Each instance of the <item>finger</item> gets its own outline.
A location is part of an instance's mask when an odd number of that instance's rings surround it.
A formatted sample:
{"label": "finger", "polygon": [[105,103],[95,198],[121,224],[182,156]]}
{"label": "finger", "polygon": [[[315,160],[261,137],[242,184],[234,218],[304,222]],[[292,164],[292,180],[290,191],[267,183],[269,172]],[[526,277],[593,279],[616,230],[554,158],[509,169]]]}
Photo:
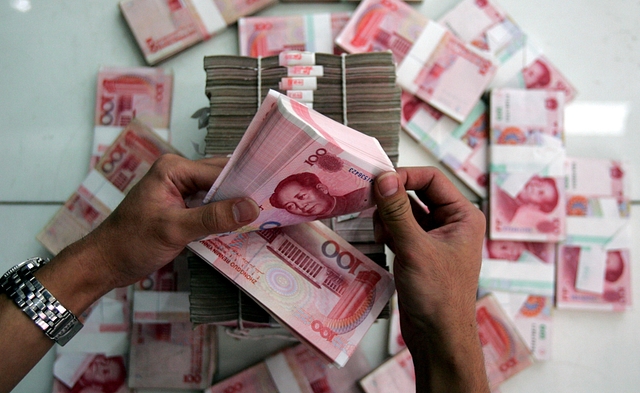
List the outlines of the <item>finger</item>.
{"label": "finger", "polygon": [[400,177],[405,179],[404,184],[407,189],[416,191],[416,195],[426,204],[429,209],[438,207],[461,201],[466,199],[453,183],[438,168],[432,167],[405,167],[397,169]]}
{"label": "finger", "polygon": [[393,238],[396,244],[407,242],[411,242],[415,240],[415,233],[421,230],[412,213],[411,204],[400,177],[396,172],[386,172],[376,178],[374,190],[374,196],[377,205],[377,209],[380,219],[389,235]]}
{"label": "finger", "polygon": [[434,167],[409,167],[397,169],[399,174],[405,180],[405,188],[415,190],[417,195],[420,199],[430,210],[430,217],[427,218],[433,228],[450,222],[454,222],[460,219],[460,214],[466,214],[473,206],[447,177],[438,169]]}
{"label": "finger", "polygon": [[193,161],[176,155],[166,154],[157,159],[152,168],[153,172],[160,176],[167,176],[170,182],[174,184],[182,196],[187,195],[194,194],[199,191],[208,191],[222,171],[226,159],[215,158]]}
{"label": "finger", "polygon": [[249,198],[236,198],[210,203],[199,207],[183,210],[183,215],[180,226],[184,232],[185,236],[191,241],[213,234],[218,234],[233,231],[252,222],[258,217],[260,210],[256,202]]}

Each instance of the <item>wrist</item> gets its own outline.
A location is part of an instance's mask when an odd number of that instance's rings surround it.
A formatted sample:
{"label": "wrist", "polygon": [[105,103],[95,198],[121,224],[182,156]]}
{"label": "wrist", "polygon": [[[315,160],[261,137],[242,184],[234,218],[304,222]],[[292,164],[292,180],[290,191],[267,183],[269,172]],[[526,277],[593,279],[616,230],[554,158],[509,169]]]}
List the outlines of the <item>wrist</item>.
{"label": "wrist", "polygon": [[98,248],[93,244],[92,239],[86,237],[65,248],[47,264],[33,274],[60,302],[64,306],[76,316],[80,315],[101,297],[112,289],[107,275],[100,266],[101,256]]}

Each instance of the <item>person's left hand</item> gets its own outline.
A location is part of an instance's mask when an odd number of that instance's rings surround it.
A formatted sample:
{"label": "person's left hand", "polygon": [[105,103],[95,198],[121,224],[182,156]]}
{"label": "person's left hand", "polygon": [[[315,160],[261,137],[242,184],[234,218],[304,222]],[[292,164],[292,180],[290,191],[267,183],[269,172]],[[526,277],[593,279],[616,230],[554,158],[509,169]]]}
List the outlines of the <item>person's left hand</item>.
{"label": "person's left hand", "polygon": [[185,198],[210,188],[228,160],[224,158],[214,158],[192,161],[175,155],[167,154],[159,158],[147,173],[106,220],[87,236],[84,240],[99,248],[101,257],[99,269],[107,269],[110,287],[122,287],[133,283],[170,262],[181,252],[188,243],[211,234],[233,231],[255,220],[259,214],[259,207],[251,198],[235,198],[191,208],[186,207]]}

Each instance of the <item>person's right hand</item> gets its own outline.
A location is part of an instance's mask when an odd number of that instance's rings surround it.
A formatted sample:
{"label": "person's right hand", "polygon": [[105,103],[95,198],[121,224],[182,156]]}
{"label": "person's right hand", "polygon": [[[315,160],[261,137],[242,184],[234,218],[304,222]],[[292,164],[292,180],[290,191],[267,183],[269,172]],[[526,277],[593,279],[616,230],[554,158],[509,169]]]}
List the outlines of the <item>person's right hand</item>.
{"label": "person's right hand", "polygon": [[[483,358],[478,336],[475,318],[475,303],[481,259],[482,243],[485,232],[485,218],[481,211],[470,203],[445,176],[441,171],[432,167],[398,168],[397,173],[387,172],[376,178],[374,194],[378,208],[375,218],[376,240],[385,242],[395,254],[393,269],[398,296],[402,336],[413,356],[419,391],[487,391]],[[429,214],[416,202],[411,200],[405,190],[415,190],[416,194],[429,210]]]}

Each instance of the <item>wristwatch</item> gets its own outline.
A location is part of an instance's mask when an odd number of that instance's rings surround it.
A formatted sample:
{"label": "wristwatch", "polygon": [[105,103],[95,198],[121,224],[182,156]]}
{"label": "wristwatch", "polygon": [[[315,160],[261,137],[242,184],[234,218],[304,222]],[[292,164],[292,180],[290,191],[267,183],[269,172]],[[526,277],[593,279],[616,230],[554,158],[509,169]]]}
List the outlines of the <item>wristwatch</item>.
{"label": "wristwatch", "polygon": [[41,328],[46,336],[63,346],[84,326],[74,314],[65,308],[33,275],[36,270],[50,261],[35,256],[15,266],[5,273],[0,280],[0,287],[15,304],[33,320],[35,324]]}

